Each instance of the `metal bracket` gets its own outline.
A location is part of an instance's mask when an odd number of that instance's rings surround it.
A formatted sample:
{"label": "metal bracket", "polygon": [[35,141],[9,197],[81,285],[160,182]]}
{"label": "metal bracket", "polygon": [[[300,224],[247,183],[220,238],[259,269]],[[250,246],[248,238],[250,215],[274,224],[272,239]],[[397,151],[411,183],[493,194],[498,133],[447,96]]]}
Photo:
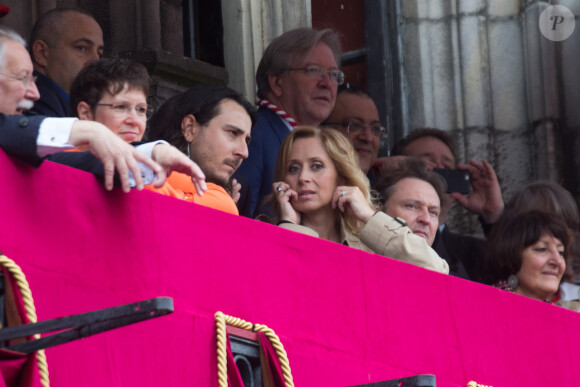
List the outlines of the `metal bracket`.
{"label": "metal bracket", "polygon": [[[168,297],[159,297],[143,301],[64,317],[39,322],[0,329],[0,347],[24,353],[31,353],[38,350],[62,344],[116,328],[168,314],[174,312],[173,299]],[[65,331],[10,346],[5,344],[10,340],[63,329],[67,329]]]}

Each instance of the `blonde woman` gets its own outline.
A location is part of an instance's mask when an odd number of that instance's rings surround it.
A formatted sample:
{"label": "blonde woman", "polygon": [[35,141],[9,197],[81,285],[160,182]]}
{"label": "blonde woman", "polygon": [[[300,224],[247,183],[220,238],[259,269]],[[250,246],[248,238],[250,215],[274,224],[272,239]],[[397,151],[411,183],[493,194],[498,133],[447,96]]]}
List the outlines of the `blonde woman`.
{"label": "blonde woman", "polygon": [[402,219],[393,218],[378,210],[372,203],[368,180],[358,165],[356,153],[349,140],[336,130],[303,126],[296,128],[287,136],[280,149],[275,170],[272,198],[275,219],[281,227],[347,245],[351,247],[379,254],[417,265],[429,269],[447,274],[449,270],[447,263],[436,254],[419,235],[414,235]]}

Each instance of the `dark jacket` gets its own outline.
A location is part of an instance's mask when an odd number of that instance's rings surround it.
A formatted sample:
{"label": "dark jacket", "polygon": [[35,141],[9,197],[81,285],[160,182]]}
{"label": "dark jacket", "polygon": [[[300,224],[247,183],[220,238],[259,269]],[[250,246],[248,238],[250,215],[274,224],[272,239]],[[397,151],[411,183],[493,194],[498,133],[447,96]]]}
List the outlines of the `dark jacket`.
{"label": "dark jacket", "polygon": [[42,74],[34,70],[34,74],[37,78],[36,84],[40,95],[40,99],[34,103],[34,107],[25,113],[28,115],[39,115],[51,117],[71,117],[76,116],[72,113],[69,101],[69,97],[67,93],[49,78]]}
{"label": "dark jacket", "polygon": [[248,159],[244,160],[236,173],[236,176],[241,176],[246,179],[250,187],[250,209],[251,217],[257,216],[264,198],[272,192],[273,177],[278,151],[284,139],[290,132],[285,122],[273,112],[262,107],[258,109],[258,119],[252,130],[251,141],[248,147],[249,156]]}
{"label": "dark jacket", "polygon": [[459,234],[451,231],[448,227],[445,227],[442,232],[438,230],[432,247],[437,252],[439,256],[447,261],[450,270],[449,274],[462,278],[478,282],[483,282],[483,268],[482,266],[485,241],[481,239],[466,235]]}

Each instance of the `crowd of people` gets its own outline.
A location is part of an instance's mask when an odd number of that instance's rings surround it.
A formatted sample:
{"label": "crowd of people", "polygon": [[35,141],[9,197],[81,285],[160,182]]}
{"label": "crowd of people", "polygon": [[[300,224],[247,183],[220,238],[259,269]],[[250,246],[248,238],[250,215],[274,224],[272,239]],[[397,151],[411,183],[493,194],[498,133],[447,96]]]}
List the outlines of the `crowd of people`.
{"label": "crowd of people", "polygon": [[[155,110],[147,103],[151,81],[144,65],[119,58],[103,58],[103,36],[100,26],[90,14],[79,9],[54,9],[42,15],[34,25],[28,45],[15,31],[0,25],[0,147],[36,166],[45,159],[82,169],[101,177],[108,191],[116,185],[126,192],[143,188],[184,201],[276,224],[282,228],[407,262],[427,269],[491,285],[521,295],[579,310],[580,252],[578,207],[569,192],[554,182],[537,182],[523,188],[505,205],[496,172],[487,161],[458,164],[452,137],[444,130],[419,127],[394,146],[390,157],[378,157],[381,140],[387,133],[372,97],[363,89],[346,83],[340,67],[340,38],[330,29],[297,28],[274,39],[265,51],[256,72],[258,110],[239,93],[222,85],[200,84],[170,98]],[[450,209],[455,203],[478,216],[487,240],[451,231],[446,225]],[[452,191],[438,169],[469,171],[470,193]]]}

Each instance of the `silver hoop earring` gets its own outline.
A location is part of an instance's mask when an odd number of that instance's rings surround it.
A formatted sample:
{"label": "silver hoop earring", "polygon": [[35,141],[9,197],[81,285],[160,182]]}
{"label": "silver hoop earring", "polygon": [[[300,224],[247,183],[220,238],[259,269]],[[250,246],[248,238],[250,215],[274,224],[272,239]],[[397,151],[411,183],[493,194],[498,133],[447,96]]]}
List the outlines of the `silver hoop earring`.
{"label": "silver hoop earring", "polygon": [[515,274],[511,274],[508,278],[507,282],[511,289],[514,290],[518,287],[519,282],[518,278]]}

